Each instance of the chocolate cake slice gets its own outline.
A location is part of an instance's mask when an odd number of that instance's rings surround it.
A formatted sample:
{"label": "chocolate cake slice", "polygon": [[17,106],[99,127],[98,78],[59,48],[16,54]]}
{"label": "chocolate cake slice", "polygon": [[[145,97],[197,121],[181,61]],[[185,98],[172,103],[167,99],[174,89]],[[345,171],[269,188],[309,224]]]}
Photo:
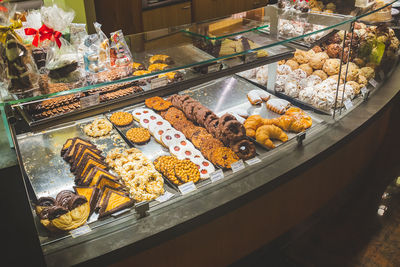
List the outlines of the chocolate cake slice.
{"label": "chocolate cake slice", "polygon": [[[96,184],[95,184],[98,189],[103,190],[103,187],[107,185],[117,190],[121,189],[125,186],[124,185],[118,182],[114,179],[113,179],[106,175],[102,174],[101,174],[99,179],[98,180]],[[93,181],[92,182],[93,184]]]}
{"label": "chocolate cake slice", "polygon": [[97,149],[93,148],[83,144],[78,144],[79,147],[75,149],[75,159],[73,156],[73,162],[71,168],[71,172],[74,172],[81,162],[85,157],[85,155],[89,154],[90,155],[99,159],[100,160],[104,160],[105,158],[101,155],[101,151]]}
{"label": "chocolate cake slice", "polygon": [[97,213],[103,204],[105,198],[109,190],[110,191],[119,191],[114,188],[110,186],[106,185],[105,185],[101,191],[100,189],[100,193],[95,207],[95,210]]}
{"label": "chocolate cake slice", "polygon": [[114,190],[109,190],[105,196],[101,204],[101,206],[99,212],[99,218],[103,218],[104,217],[120,210],[125,209],[130,207],[134,205],[134,200],[122,193]]}
{"label": "chocolate cake slice", "polygon": [[96,166],[96,167],[93,168],[89,174],[88,172],[88,176],[85,176],[83,180],[81,182],[82,185],[91,186],[95,186],[98,181],[99,180],[101,175],[105,175],[115,181],[119,179],[104,169],[101,168]]}
{"label": "chocolate cake slice", "polygon": [[108,169],[107,164],[103,161],[89,154],[86,154],[80,164],[78,165],[74,174],[75,174],[78,180],[80,180],[85,176],[86,172],[90,170],[89,166],[93,164],[92,168],[95,166],[97,166],[103,169]]}
{"label": "chocolate cake slice", "polygon": [[63,146],[61,152],[61,157],[63,157],[66,152],[70,147],[73,143],[74,142],[74,138],[69,138],[71,139],[67,139],[67,140]]}
{"label": "chocolate cake slice", "polygon": [[73,155],[75,151],[77,144],[84,144],[90,147],[96,148],[94,144],[90,143],[92,142],[76,137],[78,138],[74,138],[73,142],[63,156],[66,161],[70,161],[69,160]]}
{"label": "chocolate cake slice", "polygon": [[100,191],[98,188],[94,187],[78,186],[74,186],[73,188],[77,195],[80,195],[86,197],[86,198],[89,202],[91,211],[91,214],[95,209],[98,199],[100,195]]}

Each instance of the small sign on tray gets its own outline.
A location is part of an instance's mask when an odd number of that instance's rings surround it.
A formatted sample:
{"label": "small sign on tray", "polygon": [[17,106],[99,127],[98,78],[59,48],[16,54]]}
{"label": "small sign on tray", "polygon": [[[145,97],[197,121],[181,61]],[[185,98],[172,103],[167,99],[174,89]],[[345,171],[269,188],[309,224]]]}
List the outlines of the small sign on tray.
{"label": "small sign on tray", "polygon": [[189,181],[191,182],[188,182],[182,185],[178,186],[179,191],[184,195],[189,193],[197,189],[194,183],[192,182],[194,181]]}
{"label": "small sign on tray", "polygon": [[222,170],[223,169],[220,169],[210,174],[210,179],[212,183],[216,182],[224,178],[224,174]]}
{"label": "small sign on tray", "polygon": [[369,83],[375,88],[377,88],[378,84],[378,83],[375,79],[371,79],[370,81],[369,79]]}
{"label": "small sign on tray", "polygon": [[208,66],[207,73],[211,73],[218,72],[221,68],[221,63],[216,63],[218,64],[215,64]]}
{"label": "small sign on tray", "polygon": [[173,197],[175,195],[169,192],[167,190],[163,195],[155,199],[157,201],[161,203],[166,201]]}
{"label": "small sign on tray", "polygon": [[72,237],[72,238],[76,238],[77,237],[88,233],[91,232],[91,229],[89,225],[84,225],[76,229],[70,231],[70,233]]}
{"label": "small sign on tray", "polygon": [[253,158],[248,160],[245,162],[249,165],[253,165],[257,164],[261,162],[261,159],[257,157],[255,157]]}
{"label": "small sign on tray", "polygon": [[245,168],[245,166],[243,160],[240,160],[232,164],[231,165],[231,166],[233,173],[237,172]]}
{"label": "small sign on tray", "polygon": [[247,63],[255,61],[257,58],[257,54],[256,52],[252,52],[245,55],[245,63]]}
{"label": "small sign on tray", "polygon": [[167,76],[162,76],[164,77],[156,78],[152,79],[151,82],[151,89],[153,89],[165,86],[169,83],[168,82]]}
{"label": "small sign on tray", "polygon": [[348,100],[344,101],[344,103],[346,110],[350,110],[353,106],[353,104],[351,100],[350,99],[346,99]]}
{"label": "small sign on tray", "polygon": [[100,102],[100,97],[99,92],[95,93],[95,94],[80,98],[80,104],[82,109],[84,109],[93,106],[98,105]]}

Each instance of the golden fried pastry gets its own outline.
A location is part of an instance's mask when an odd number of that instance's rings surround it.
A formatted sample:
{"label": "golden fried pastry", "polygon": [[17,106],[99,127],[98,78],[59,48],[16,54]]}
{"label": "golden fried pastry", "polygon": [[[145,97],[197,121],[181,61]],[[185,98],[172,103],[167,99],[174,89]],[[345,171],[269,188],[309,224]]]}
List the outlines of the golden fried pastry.
{"label": "golden fried pastry", "polygon": [[127,112],[116,112],[111,115],[110,119],[112,123],[118,126],[126,126],[131,124],[133,120],[133,115]]}
{"label": "golden fried pastry", "polygon": [[304,70],[302,71],[306,72],[307,76],[310,76],[313,72],[313,68],[308,64],[303,64],[299,66],[299,69]]}
{"label": "golden fried pastry", "polygon": [[212,163],[222,168],[223,169],[230,169],[232,164],[238,161],[239,157],[229,148],[223,147],[218,147],[213,150],[211,155],[211,159],[210,159]]}
{"label": "golden fried pastry", "polygon": [[168,108],[172,106],[172,103],[163,99],[163,98],[157,96],[155,97],[149,98],[145,100],[145,105],[149,108],[153,109],[156,111],[164,111],[168,109]]}
{"label": "golden fried pastry", "polygon": [[110,133],[112,129],[112,125],[108,120],[104,119],[95,119],[92,123],[85,125],[83,129],[86,135],[93,137],[99,137],[104,136]]}
{"label": "golden fried pastry", "polygon": [[278,127],[274,125],[264,125],[260,127],[259,127],[256,132],[256,139],[259,143],[264,145],[269,148],[275,148],[275,146],[271,139],[276,139],[285,142],[288,140],[288,136]]}
{"label": "golden fried pastry", "polygon": [[323,65],[323,71],[329,75],[329,76],[338,74],[340,70],[340,60],[338,59],[327,59]]}
{"label": "golden fried pastry", "polygon": [[145,144],[149,141],[151,137],[150,133],[148,129],[139,127],[140,128],[133,128],[127,131],[126,134],[127,138],[135,144],[141,145]]}
{"label": "golden fried pastry", "polygon": [[174,156],[161,156],[154,161],[154,165],[157,170],[163,174],[165,178],[166,178],[174,184],[177,185],[181,185],[182,183],[176,176],[175,174],[174,167],[179,160]]}
{"label": "golden fried pastry", "polygon": [[245,120],[244,126],[246,130],[246,135],[253,138],[255,137],[256,131],[259,127],[263,125],[263,121],[264,119],[259,115],[253,115],[249,117]]}
{"label": "golden fried pastry", "polygon": [[288,60],[287,62],[286,60],[286,65],[290,66],[293,71],[299,68],[299,64],[294,60]]}
{"label": "golden fried pastry", "polygon": [[188,160],[180,160],[175,164],[174,168],[175,174],[178,179],[184,183],[190,182],[191,180],[194,184],[195,183],[200,180],[200,173],[196,165],[192,161]]}
{"label": "golden fried pastry", "polygon": [[312,75],[315,75],[321,78],[321,80],[324,80],[328,78],[328,75],[322,70],[317,70],[313,72]]}
{"label": "golden fried pastry", "polygon": [[322,69],[325,63],[329,58],[328,54],[324,52],[320,52],[318,53],[317,53],[310,59],[309,64],[313,69],[318,70]]}
{"label": "golden fried pastry", "polygon": [[157,71],[161,71],[167,68],[168,66],[167,64],[157,63],[150,65],[148,69],[148,71],[153,72]]}
{"label": "golden fried pastry", "polygon": [[308,63],[309,62],[309,58],[306,51],[301,50],[297,49],[296,50],[296,51],[294,55],[294,60],[299,63],[299,65]]}
{"label": "golden fried pastry", "polygon": [[151,72],[146,70],[136,70],[138,71],[134,71],[132,75],[135,76],[140,76],[148,74],[152,73]]}

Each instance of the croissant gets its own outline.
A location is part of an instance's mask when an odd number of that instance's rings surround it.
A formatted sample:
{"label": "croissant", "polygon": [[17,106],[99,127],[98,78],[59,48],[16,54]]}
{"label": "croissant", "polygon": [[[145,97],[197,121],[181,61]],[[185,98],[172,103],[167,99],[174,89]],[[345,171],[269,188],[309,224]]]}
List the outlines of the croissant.
{"label": "croissant", "polygon": [[264,145],[269,148],[275,148],[275,146],[271,139],[276,139],[285,142],[288,140],[288,136],[278,127],[274,125],[263,125],[256,130],[256,141]]}
{"label": "croissant", "polygon": [[254,138],[256,135],[256,131],[259,127],[263,125],[263,121],[264,119],[259,115],[251,115],[253,116],[249,116],[244,123],[244,125],[246,132],[246,136]]}
{"label": "croissant", "polygon": [[280,128],[286,131],[290,131],[291,129],[291,125],[295,122],[295,118],[287,115],[284,115],[277,118],[273,119],[272,120],[272,124],[279,127]]}

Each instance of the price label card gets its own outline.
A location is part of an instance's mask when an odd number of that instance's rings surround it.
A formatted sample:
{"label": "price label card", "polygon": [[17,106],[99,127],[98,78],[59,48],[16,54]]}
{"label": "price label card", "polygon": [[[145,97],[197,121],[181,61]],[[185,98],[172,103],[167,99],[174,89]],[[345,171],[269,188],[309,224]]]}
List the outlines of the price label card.
{"label": "price label card", "polygon": [[346,110],[350,110],[353,106],[353,105],[350,99],[346,99],[348,100],[344,101],[344,103]]}
{"label": "price label card", "polygon": [[245,168],[244,162],[241,160],[240,160],[236,162],[231,165],[231,166],[233,173],[237,172]]}
{"label": "price label card", "polygon": [[197,189],[194,183],[191,181],[192,182],[188,182],[182,185],[178,186],[178,188],[182,194],[183,195],[187,194]]}
{"label": "price label card", "polygon": [[161,203],[166,201],[173,197],[175,195],[169,192],[167,190],[163,195],[155,199],[157,201]]}
{"label": "price label card", "polygon": [[212,183],[216,182],[224,178],[224,174],[222,170],[220,169],[210,174],[210,179]]}
{"label": "price label card", "polygon": [[100,97],[99,93],[94,94],[89,96],[83,97],[80,100],[81,109],[84,109],[92,106],[97,105],[100,103]]}
{"label": "price label card", "polygon": [[261,159],[257,157],[255,157],[253,158],[248,160],[245,162],[249,165],[253,165],[257,164],[261,162]]}
{"label": "price label card", "polygon": [[165,86],[169,83],[168,82],[167,76],[166,76],[159,78],[155,78],[151,80],[151,89],[159,88],[160,87]]}
{"label": "price label card", "polygon": [[384,80],[385,76],[384,72],[381,70],[379,73],[380,79],[383,80]]}
{"label": "price label card", "polygon": [[212,73],[217,72],[221,69],[221,63],[216,63],[218,64],[215,64],[208,66],[208,73]]}
{"label": "price label card", "polygon": [[120,215],[130,211],[130,209],[128,208],[126,209],[124,209],[117,212],[111,214],[111,216],[115,218],[116,217],[120,216]]}
{"label": "price label card", "polygon": [[253,53],[249,53],[245,55],[245,63],[251,62],[256,60],[257,58],[257,53],[255,52],[251,52]]}
{"label": "price label card", "polygon": [[70,233],[72,237],[72,238],[76,238],[77,237],[88,233],[91,232],[91,229],[89,225],[84,225],[76,229],[70,231]]}
{"label": "price label card", "polygon": [[371,79],[370,81],[369,79],[369,83],[375,88],[377,88],[378,84],[378,83],[375,79]]}

